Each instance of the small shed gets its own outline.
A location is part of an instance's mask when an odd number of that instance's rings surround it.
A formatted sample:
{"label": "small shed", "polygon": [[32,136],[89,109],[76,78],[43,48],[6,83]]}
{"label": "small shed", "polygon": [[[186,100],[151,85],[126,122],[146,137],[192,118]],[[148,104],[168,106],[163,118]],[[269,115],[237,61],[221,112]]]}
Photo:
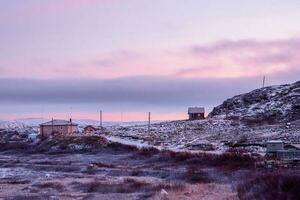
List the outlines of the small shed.
{"label": "small shed", "polygon": [[196,120],[205,119],[205,108],[203,107],[189,107],[188,110],[189,120]]}
{"label": "small shed", "polygon": [[267,149],[266,152],[269,153],[275,153],[279,151],[283,151],[284,149],[284,145],[283,141],[279,140],[271,140],[267,142],[266,145]]}
{"label": "small shed", "polygon": [[40,133],[41,135],[46,137],[52,135],[58,134],[65,135],[69,134],[78,133],[78,124],[72,122],[72,119],[68,120],[57,120],[51,119],[53,120],[40,124]]}
{"label": "small shed", "polygon": [[92,134],[98,131],[99,129],[100,131],[100,129],[91,125],[87,125],[86,128],[85,126],[83,132],[84,130],[84,134]]}

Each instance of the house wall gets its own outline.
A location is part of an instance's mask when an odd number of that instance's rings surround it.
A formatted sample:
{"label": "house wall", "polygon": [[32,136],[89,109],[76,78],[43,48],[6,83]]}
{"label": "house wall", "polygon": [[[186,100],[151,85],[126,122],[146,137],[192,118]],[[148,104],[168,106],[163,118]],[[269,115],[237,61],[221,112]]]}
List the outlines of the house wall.
{"label": "house wall", "polygon": [[52,135],[53,131],[54,133],[65,134],[70,134],[76,132],[78,132],[78,127],[74,125],[71,126],[69,125],[58,126],[54,125],[55,126],[50,125],[43,125],[40,127],[40,131],[41,135],[45,136],[49,136]]}
{"label": "house wall", "polygon": [[278,151],[284,150],[284,146],[283,143],[267,143],[267,153],[274,153]]}
{"label": "house wall", "polygon": [[68,133],[74,133],[78,132],[78,126],[74,125],[70,126],[72,125],[68,126]]}
{"label": "house wall", "polygon": [[205,118],[204,113],[190,113],[189,116],[189,120],[193,120],[204,119]]}

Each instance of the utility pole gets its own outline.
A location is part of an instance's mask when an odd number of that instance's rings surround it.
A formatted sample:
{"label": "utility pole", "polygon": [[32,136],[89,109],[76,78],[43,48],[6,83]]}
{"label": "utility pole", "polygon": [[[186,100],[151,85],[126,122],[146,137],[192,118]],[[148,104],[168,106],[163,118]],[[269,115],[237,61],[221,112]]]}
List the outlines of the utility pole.
{"label": "utility pole", "polygon": [[148,133],[150,133],[150,129],[151,117],[151,112],[149,112],[148,115]]}
{"label": "utility pole", "polygon": [[54,123],[53,118],[52,116],[51,124],[52,130],[51,134],[53,134],[54,128]]}
{"label": "utility pole", "polygon": [[72,105],[70,108],[70,124],[71,134],[73,134],[72,120]]}
{"label": "utility pole", "polygon": [[265,86],[265,78],[267,77],[263,76],[263,89]]}
{"label": "utility pole", "polygon": [[102,130],[102,110],[100,110],[99,115],[99,125]]}
{"label": "utility pole", "polygon": [[70,108],[70,115],[69,116],[71,120],[72,118],[72,105]]}

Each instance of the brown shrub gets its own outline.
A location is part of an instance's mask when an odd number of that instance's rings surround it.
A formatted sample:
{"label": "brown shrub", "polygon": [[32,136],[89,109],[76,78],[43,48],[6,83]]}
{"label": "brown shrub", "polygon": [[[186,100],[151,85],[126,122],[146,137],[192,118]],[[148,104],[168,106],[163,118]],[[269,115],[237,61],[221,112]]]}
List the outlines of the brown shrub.
{"label": "brown shrub", "polygon": [[127,145],[116,142],[111,142],[109,143],[108,143],[107,147],[111,148],[113,150],[118,151],[122,151],[126,152],[131,151],[138,151],[138,148],[135,146],[131,145]]}
{"label": "brown shrub", "polygon": [[292,172],[281,172],[272,174],[271,173],[263,175],[257,174],[254,178],[245,181],[239,185],[237,189],[239,198],[242,200],[250,200],[254,199],[259,200],[267,200],[271,199],[282,200],[295,200],[299,199],[300,195],[300,175]]}
{"label": "brown shrub", "polygon": [[160,155],[160,160],[173,160],[174,162],[178,162],[182,163],[184,162],[188,164],[207,165],[219,167],[223,167],[227,169],[246,168],[250,168],[254,166],[255,159],[248,155],[245,155],[237,153],[212,154],[206,153],[197,153],[183,152],[163,151]]}
{"label": "brown shrub", "polygon": [[146,156],[151,156],[159,153],[160,152],[157,148],[151,147],[144,147],[138,150],[139,154],[139,155]]}
{"label": "brown shrub", "polygon": [[50,188],[55,190],[61,192],[64,190],[64,186],[60,183],[56,182],[44,182],[46,183],[41,183],[35,184],[32,186],[36,187],[40,189],[45,189]]}

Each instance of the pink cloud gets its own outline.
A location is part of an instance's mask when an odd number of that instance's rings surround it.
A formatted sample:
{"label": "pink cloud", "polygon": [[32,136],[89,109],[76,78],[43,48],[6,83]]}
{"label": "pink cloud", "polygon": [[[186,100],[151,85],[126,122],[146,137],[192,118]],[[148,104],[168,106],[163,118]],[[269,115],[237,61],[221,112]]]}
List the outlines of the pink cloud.
{"label": "pink cloud", "polygon": [[185,53],[185,55],[191,57],[189,58],[200,61],[193,67],[178,71],[176,75],[183,76],[198,76],[209,74],[224,77],[259,76],[263,74],[274,74],[279,73],[297,68],[300,66],[300,62],[299,55],[296,53],[300,51],[300,38],[295,38],[291,39],[266,41],[248,40],[229,41],[231,40],[217,42],[216,44],[194,46],[190,47]]}
{"label": "pink cloud", "polygon": [[47,78],[96,78],[105,79],[134,76],[165,76],[205,78],[227,78],[250,77],[283,73],[287,71],[292,71],[299,68],[300,62],[298,52],[300,52],[300,38],[293,39],[264,41],[253,40],[221,41],[213,44],[203,45],[195,45],[183,50],[177,50],[172,52],[160,50],[137,50],[102,53],[82,57],[48,58],[36,59],[28,58],[24,58],[20,60],[1,61],[1,70],[5,73],[1,73],[0,77],[19,77],[26,78],[37,77],[42,79]]}

